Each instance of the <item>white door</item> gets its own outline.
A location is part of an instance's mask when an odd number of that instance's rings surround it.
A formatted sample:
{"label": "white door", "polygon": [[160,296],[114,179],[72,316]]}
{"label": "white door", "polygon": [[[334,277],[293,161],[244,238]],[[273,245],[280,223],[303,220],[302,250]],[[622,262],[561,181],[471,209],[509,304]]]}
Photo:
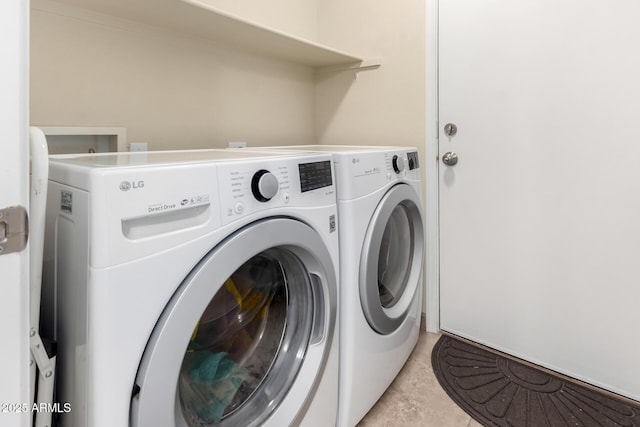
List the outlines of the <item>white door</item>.
{"label": "white door", "polygon": [[[29,2],[24,0],[5,0],[0,3],[0,55],[2,59],[0,69],[0,209],[11,206],[28,207],[28,47],[28,20]],[[0,354],[0,425],[29,426],[30,414],[29,395],[28,293],[28,255],[26,250],[19,253],[0,254],[0,328],[3,350]],[[0,220],[0,247],[8,246],[3,238],[8,226]]]}
{"label": "white door", "polygon": [[[530,0],[510,1],[440,0],[439,5],[439,162],[441,279],[440,285],[442,329],[639,400],[640,392],[640,180],[640,2],[634,0]],[[460,161],[453,167],[441,163],[446,152],[456,152]],[[444,128],[447,123],[457,124],[457,134],[447,137]]]}

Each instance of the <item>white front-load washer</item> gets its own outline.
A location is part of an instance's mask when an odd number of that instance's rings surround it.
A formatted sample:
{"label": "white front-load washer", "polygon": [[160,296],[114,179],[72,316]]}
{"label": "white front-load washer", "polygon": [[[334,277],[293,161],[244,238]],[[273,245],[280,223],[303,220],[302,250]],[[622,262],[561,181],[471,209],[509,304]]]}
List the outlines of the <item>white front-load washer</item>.
{"label": "white front-load washer", "polygon": [[421,179],[418,150],[411,147],[387,147],[313,145],[270,147],[281,152],[299,151],[327,152],[332,154],[336,173],[340,246],[340,386],[338,427],[354,427],[382,395],[402,368],[416,344],[419,332],[423,281],[422,272],[425,247],[421,197]]}
{"label": "white front-load washer", "polygon": [[334,426],[337,411],[338,379],[338,233],[336,227],[336,194],[331,157],[326,154],[296,154],[198,150],[186,151],[57,156],[51,157],[46,246],[43,327],[57,342],[59,368],[57,374],[57,402],[68,403],[69,412],[59,415],[60,426],[123,427],[200,426]]}

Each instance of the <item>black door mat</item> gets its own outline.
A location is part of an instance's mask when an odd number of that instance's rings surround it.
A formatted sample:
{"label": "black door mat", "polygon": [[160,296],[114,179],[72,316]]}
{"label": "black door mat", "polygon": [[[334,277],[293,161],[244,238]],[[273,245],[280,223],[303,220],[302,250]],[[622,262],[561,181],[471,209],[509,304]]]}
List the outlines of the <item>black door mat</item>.
{"label": "black door mat", "polygon": [[446,392],[461,408],[484,426],[517,427],[595,426],[611,426],[640,427],[640,405],[633,405],[574,383],[560,377],[501,356],[448,336],[442,336],[435,345],[432,354],[432,366],[437,379]]}

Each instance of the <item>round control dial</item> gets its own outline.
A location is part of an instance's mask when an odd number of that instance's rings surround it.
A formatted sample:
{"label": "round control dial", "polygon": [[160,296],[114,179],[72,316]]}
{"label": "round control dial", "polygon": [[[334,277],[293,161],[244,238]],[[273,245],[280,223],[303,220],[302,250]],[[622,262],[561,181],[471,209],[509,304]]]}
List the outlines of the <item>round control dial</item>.
{"label": "round control dial", "polygon": [[396,155],[394,155],[392,161],[392,165],[395,172],[398,173],[402,172],[405,168],[405,163],[403,158]]}
{"label": "round control dial", "polygon": [[253,176],[251,184],[252,193],[257,200],[261,202],[266,202],[270,200],[278,193],[279,187],[279,183],[276,177],[270,172],[267,170],[263,169],[256,172]]}

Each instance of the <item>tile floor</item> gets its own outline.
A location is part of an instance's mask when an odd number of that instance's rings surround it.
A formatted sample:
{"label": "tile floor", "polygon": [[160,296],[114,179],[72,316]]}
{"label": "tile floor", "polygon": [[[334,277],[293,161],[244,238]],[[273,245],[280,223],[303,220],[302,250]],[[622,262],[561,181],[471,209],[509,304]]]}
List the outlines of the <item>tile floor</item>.
{"label": "tile floor", "polygon": [[414,351],[398,376],[386,392],[358,425],[358,427],[480,427],[483,426],[474,420],[454,403],[440,386],[431,367],[431,350],[441,335],[422,332]]}

